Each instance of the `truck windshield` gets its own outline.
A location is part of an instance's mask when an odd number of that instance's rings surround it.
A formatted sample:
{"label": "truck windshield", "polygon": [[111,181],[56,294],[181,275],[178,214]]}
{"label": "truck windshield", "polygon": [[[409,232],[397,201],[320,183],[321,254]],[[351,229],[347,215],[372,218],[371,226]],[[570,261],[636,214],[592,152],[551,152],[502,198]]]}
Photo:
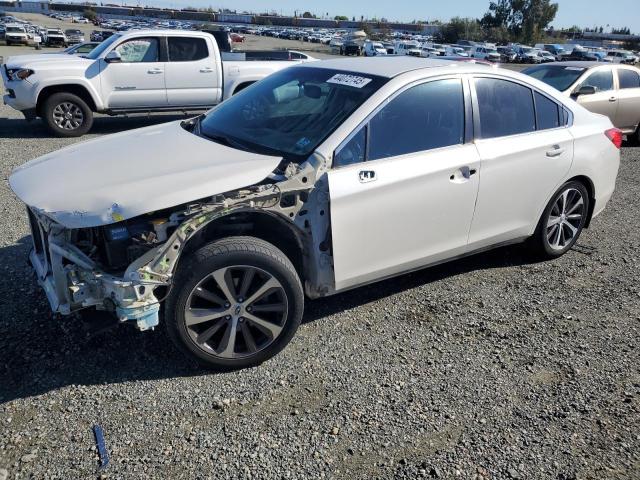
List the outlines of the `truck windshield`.
{"label": "truck windshield", "polygon": [[7,27],[6,30],[6,32],[11,33],[16,33],[21,32],[19,33],[24,33],[25,31],[23,28],[19,27]]}
{"label": "truck windshield", "polygon": [[200,133],[209,139],[259,153],[282,156],[291,161],[300,162],[304,160],[370,96],[386,83],[387,79],[367,74],[304,66],[288,68],[274,74],[233,96],[208,113],[200,122]]}
{"label": "truck windshield", "polygon": [[95,60],[101,56],[104,51],[108,49],[111,45],[120,39],[121,35],[120,34],[116,34],[111,36],[107,39],[102,42],[93,50],[85,57],[89,59]]}
{"label": "truck windshield", "polygon": [[587,68],[566,66],[536,66],[524,70],[523,73],[539,80],[561,91],[567,90],[584,72]]}

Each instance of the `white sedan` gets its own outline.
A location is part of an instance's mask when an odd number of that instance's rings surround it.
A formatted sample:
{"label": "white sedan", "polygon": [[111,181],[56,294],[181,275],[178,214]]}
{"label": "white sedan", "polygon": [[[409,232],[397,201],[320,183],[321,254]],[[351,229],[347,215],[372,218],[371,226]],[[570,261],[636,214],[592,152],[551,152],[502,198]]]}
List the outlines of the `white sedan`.
{"label": "white sedan", "polygon": [[301,321],[305,297],[322,297],[498,246],[526,241],[540,256],[551,259],[567,253],[613,195],[619,164],[622,135],[607,118],[588,111],[550,86],[521,74],[476,64],[402,57],[318,61],[277,72],[196,119],[154,126],[78,144],[29,162],[12,173],[9,184],[28,209],[35,244],[29,258],[54,311],[63,315],[89,308],[111,311],[116,319],[146,331],[159,324],[159,303],[164,302],[164,323],[171,338],[188,354],[209,367],[224,370],[256,365],[278,353],[291,340]]}

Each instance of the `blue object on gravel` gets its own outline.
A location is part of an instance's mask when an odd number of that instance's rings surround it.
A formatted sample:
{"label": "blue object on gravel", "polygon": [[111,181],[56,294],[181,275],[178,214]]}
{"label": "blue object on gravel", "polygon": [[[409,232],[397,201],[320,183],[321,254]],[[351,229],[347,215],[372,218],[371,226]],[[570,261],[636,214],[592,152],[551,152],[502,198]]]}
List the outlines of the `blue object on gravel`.
{"label": "blue object on gravel", "polygon": [[100,460],[99,470],[105,470],[109,463],[109,456],[108,452],[106,448],[104,434],[102,427],[99,425],[94,425],[93,430]]}

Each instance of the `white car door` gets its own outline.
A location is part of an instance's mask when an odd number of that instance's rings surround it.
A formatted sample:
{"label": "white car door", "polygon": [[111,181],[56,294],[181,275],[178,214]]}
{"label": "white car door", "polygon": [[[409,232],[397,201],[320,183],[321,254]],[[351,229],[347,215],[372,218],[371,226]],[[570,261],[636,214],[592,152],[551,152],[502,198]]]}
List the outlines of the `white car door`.
{"label": "white car door", "polygon": [[332,169],[329,173],[331,228],[336,288],[343,289],[420,267],[463,253],[466,249],[479,183],[479,157],[475,146],[468,142],[470,112],[460,77],[426,82],[401,91],[377,111],[336,150]]}
{"label": "white car door", "polygon": [[474,80],[477,103],[473,106],[477,116],[476,144],[481,158],[481,177],[476,209],[469,237],[470,250],[522,238],[531,235],[547,202],[569,170],[573,159],[573,138],[565,124],[565,113],[559,104],[541,93],[532,91],[529,87],[512,81],[484,76]]}
{"label": "white car door", "polygon": [[160,56],[160,40],[156,37],[144,37],[124,41],[113,49],[120,55],[120,61],[111,64],[106,59],[101,59],[100,71],[102,96],[108,109],[124,109],[146,107],[167,107],[167,101],[165,78],[165,63]]}
{"label": "white car door", "polygon": [[212,106],[220,102],[222,94],[222,88],[220,62],[212,48],[204,38],[198,37],[176,36],[168,36],[168,61],[166,65],[166,82],[168,105],[173,106]]}

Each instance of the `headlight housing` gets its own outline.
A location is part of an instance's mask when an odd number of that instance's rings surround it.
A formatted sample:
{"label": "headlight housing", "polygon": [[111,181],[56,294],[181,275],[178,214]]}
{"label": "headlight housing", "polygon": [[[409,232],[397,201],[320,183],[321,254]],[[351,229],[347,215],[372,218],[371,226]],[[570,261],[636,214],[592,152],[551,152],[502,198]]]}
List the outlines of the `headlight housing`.
{"label": "headlight housing", "polygon": [[29,69],[17,68],[9,69],[7,71],[8,78],[11,80],[24,80],[26,79],[35,73],[33,70]]}

